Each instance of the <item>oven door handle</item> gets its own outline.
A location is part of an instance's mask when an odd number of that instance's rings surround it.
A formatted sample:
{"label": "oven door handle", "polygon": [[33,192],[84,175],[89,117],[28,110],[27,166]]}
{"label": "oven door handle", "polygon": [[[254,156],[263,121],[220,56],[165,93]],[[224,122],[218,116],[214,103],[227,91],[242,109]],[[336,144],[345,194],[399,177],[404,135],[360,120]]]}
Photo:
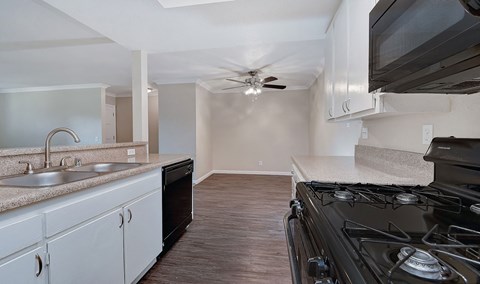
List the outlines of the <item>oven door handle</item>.
{"label": "oven door handle", "polygon": [[285,214],[284,219],[284,223],[287,245],[287,247],[289,258],[290,267],[292,279],[292,284],[301,284],[301,278],[297,260],[296,255],[295,245],[294,243],[292,231],[289,220],[293,219],[298,217],[294,215],[293,215],[291,211],[290,211]]}

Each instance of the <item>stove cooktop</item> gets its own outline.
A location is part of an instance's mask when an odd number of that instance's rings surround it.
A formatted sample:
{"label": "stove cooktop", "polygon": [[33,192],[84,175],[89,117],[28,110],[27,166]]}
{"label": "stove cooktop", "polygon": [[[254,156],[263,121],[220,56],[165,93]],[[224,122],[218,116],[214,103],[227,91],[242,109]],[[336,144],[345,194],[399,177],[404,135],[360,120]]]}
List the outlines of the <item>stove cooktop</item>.
{"label": "stove cooktop", "polygon": [[339,240],[343,239],[346,245],[353,248],[359,261],[365,265],[379,283],[428,283],[432,282],[449,283],[480,283],[480,216],[463,203],[461,198],[430,186],[408,186],[361,184],[345,184],[312,182],[305,185],[314,208],[309,210],[321,210],[328,223],[334,230]]}

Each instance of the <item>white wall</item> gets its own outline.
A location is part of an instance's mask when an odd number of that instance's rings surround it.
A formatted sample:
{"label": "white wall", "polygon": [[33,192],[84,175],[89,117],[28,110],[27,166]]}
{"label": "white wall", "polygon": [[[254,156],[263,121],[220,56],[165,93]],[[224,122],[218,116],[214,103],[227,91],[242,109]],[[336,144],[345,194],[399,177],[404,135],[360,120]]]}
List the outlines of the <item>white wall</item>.
{"label": "white wall", "polygon": [[195,94],[196,88],[195,84],[170,84],[166,85],[158,85],[159,138],[159,154],[187,154],[195,159],[196,143],[196,107]]}
{"label": "white wall", "polygon": [[310,139],[310,155],[327,156],[354,156],[354,147],[357,143],[361,132],[361,121],[337,122],[326,122],[325,107],[326,99],[324,94],[323,77],[322,73],[317,79],[309,90],[310,100],[310,123],[309,127]]}
{"label": "white wall", "polygon": [[[75,131],[81,139],[80,144],[99,144],[102,140],[101,97],[102,88],[93,88],[91,89],[78,89],[16,93],[6,93],[0,94],[0,148],[15,147],[35,147],[42,146],[49,131],[58,127],[68,127]],[[71,145],[75,144],[72,138],[67,134],[57,134],[52,140],[52,145]]]}
{"label": "white wall", "polygon": [[364,121],[364,127],[368,128],[369,135],[368,139],[360,139],[359,144],[421,153],[425,153],[429,145],[422,145],[422,126],[425,124],[433,124],[434,131],[434,137],[444,137],[451,136],[469,138],[480,138],[480,128],[478,124],[480,121],[480,94],[473,94],[471,95],[451,95],[451,112],[446,113],[428,114],[407,114],[396,116]]}
{"label": "white wall", "polygon": [[198,179],[210,173],[213,169],[213,160],[211,126],[212,121],[211,116],[211,93],[201,86],[197,84],[196,89],[196,148],[195,179]]}
{"label": "white wall", "polygon": [[[240,93],[224,94],[213,94],[212,99],[212,130],[213,152],[213,169],[218,170],[252,171],[289,172],[291,167],[291,155],[308,155],[308,126],[309,120],[308,91],[283,91],[281,92],[263,92],[256,102],[252,102],[250,98]],[[258,161],[263,161],[263,166],[258,166]]]}

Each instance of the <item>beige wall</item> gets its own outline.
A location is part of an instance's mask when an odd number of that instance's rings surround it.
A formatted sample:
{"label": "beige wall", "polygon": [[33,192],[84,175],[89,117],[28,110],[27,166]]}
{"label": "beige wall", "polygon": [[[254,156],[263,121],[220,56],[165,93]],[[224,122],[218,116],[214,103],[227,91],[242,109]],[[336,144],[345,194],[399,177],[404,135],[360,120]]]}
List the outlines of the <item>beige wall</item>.
{"label": "beige wall", "polygon": [[[124,142],[133,142],[132,105],[132,97],[116,97],[116,131],[117,137],[116,141],[119,143]],[[158,153],[158,96],[148,96],[148,103],[149,104],[148,111],[149,137],[149,153]]]}
{"label": "beige wall", "polygon": [[196,117],[195,94],[196,88],[195,84],[170,84],[166,85],[158,85],[158,92],[159,128],[159,154],[187,154],[195,159],[196,143]]}
{"label": "beige wall", "polygon": [[132,117],[132,101],[131,97],[116,97],[116,129],[117,127],[116,133],[117,135],[116,140],[118,143],[125,142],[133,142]]}
{"label": "beige wall", "polygon": [[407,114],[396,116],[364,121],[364,127],[368,128],[369,135],[368,139],[360,139],[358,144],[387,148],[423,153],[427,150],[428,145],[422,145],[422,126],[425,124],[433,124],[433,131],[434,137],[443,137],[452,136],[459,137],[480,138],[480,127],[476,124],[480,122],[480,94],[475,94],[471,95],[451,95],[451,112],[447,113],[429,114]]}
{"label": "beige wall", "polygon": [[320,75],[309,90],[310,108],[310,122],[309,126],[310,152],[311,155],[327,156],[354,156],[354,147],[357,143],[361,130],[361,121],[337,122],[326,122],[325,107],[326,99],[324,95],[323,86],[323,75]]}
{"label": "beige wall", "polygon": [[198,179],[210,173],[213,168],[213,157],[211,136],[211,121],[212,123],[211,114],[211,92],[198,85],[196,87],[196,148],[195,179]]}
{"label": "beige wall", "polygon": [[155,96],[148,96],[148,135],[149,153],[159,153],[159,148],[158,139],[159,135],[158,128],[159,117],[158,108],[158,96],[154,95]]}
{"label": "beige wall", "polygon": [[[308,126],[309,120],[308,91],[284,91],[282,92],[265,92],[254,102],[248,97],[240,93],[230,94],[218,94],[212,95],[212,131],[213,153],[213,169],[218,170],[289,172],[291,167],[290,155],[303,155],[308,154]],[[258,161],[263,161],[263,166],[258,166]]]}

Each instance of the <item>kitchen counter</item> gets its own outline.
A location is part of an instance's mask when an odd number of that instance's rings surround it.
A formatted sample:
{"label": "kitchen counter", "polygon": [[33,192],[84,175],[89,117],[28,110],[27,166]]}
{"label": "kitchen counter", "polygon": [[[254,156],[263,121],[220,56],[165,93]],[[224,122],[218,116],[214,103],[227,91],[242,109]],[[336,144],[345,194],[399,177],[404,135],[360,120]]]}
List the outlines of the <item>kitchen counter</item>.
{"label": "kitchen counter", "polygon": [[364,183],[387,184],[410,185],[427,185],[433,181],[433,171],[429,173],[414,167],[404,167],[401,172],[386,165],[381,171],[378,167],[374,168],[364,160],[356,159],[353,157],[327,156],[293,156],[292,159],[294,164],[299,170],[303,177],[308,181],[312,181],[350,183]]}
{"label": "kitchen counter", "polygon": [[4,186],[0,187],[0,212],[2,212],[39,202],[59,196],[75,192],[113,181],[142,173],[190,158],[188,155],[165,155],[151,154],[147,155],[138,156],[133,160],[125,158],[114,158],[107,160],[110,162],[126,162],[149,163],[138,167],[122,171],[110,173],[87,179],[61,185],[49,187],[35,188],[7,187]]}

